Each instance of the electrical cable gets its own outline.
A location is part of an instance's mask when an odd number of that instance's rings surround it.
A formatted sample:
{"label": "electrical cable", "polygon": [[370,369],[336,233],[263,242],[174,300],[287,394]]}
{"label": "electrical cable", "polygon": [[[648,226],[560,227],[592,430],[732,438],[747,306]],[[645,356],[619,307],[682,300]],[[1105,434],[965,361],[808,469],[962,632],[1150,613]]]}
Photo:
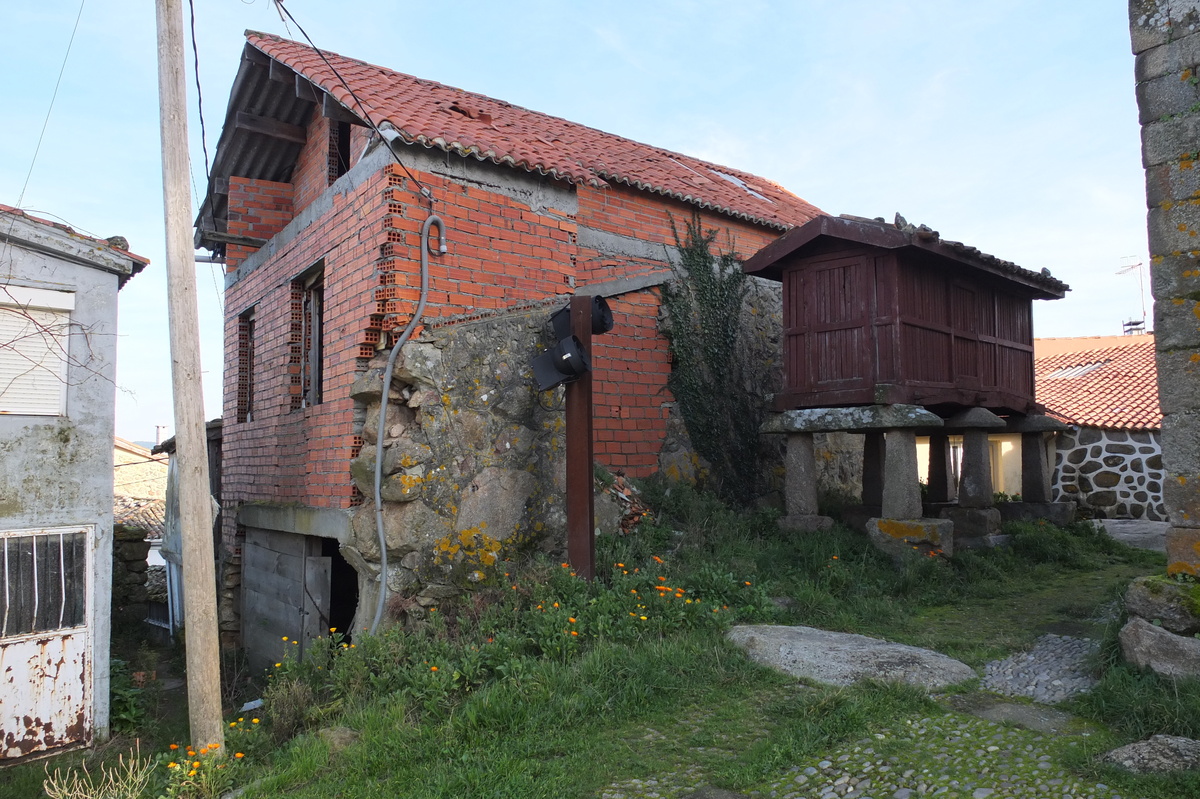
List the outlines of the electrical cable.
{"label": "electrical cable", "polygon": [[[188,0],[190,24],[190,32],[193,54],[193,67],[197,98],[201,144],[205,168],[206,190],[203,202],[196,196],[199,212],[203,213],[204,206],[211,201],[212,193],[212,179],[209,155],[207,148],[205,119],[203,109],[203,101],[199,70],[198,49],[196,33],[196,24],[194,0]],[[224,297],[216,278],[216,272],[212,269],[208,269],[219,305],[223,312],[224,306]],[[196,194],[194,187],[194,175],[193,178],[193,193]]]}
{"label": "electrical cable", "polygon": [[39,153],[61,83],[73,43],[82,15],[86,0],[81,0],[79,10],[69,40],[55,85],[52,96],[30,166],[16,204],[20,208],[24,194],[27,188]]}
{"label": "electrical cable", "polygon": [[380,587],[376,610],[369,632],[374,634],[382,618],[387,596],[387,545],[384,527],[381,492],[382,486],[382,468],[388,401],[391,389],[391,379],[396,358],[420,320],[426,304],[429,285],[429,272],[428,255],[431,250],[429,244],[429,232],[432,225],[437,225],[439,232],[439,247],[435,254],[445,254],[447,250],[444,224],[440,217],[430,214],[421,226],[421,284],[418,305],[406,328],[393,345],[383,376],[379,416],[377,422],[376,447],[374,469],[374,490],[373,494],[377,536],[380,549]]}

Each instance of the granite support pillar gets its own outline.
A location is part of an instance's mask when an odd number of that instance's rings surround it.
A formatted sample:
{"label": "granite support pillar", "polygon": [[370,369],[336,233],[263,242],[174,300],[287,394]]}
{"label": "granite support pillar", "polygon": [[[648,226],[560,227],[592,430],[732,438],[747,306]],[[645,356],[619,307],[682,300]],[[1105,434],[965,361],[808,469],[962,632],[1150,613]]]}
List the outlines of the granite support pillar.
{"label": "granite support pillar", "polygon": [[886,433],[884,445],[885,450],[881,517],[887,519],[918,519],[923,513],[918,472],[915,433],[910,429],[891,430]]}
{"label": "granite support pillar", "polygon": [[932,503],[946,503],[955,501],[957,497],[957,482],[951,459],[949,436],[944,433],[933,433],[929,437],[928,499]]}

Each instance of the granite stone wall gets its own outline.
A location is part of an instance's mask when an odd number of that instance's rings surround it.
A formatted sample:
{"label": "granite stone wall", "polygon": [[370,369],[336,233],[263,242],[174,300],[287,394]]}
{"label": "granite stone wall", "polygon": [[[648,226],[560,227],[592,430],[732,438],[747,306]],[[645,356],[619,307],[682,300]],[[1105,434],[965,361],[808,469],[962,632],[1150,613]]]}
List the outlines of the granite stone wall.
{"label": "granite stone wall", "polygon": [[1195,168],[1200,155],[1200,0],[1129,0],[1129,15],[1132,49],[1136,57],[1135,74],[1148,207],[1147,222],[1151,268],[1160,401],[1163,414],[1162,443],[1165,476],[1164,501],[1171,526],[1167,536],[1168,572],[1194,574],[1200,571],[1200,321],[1200,169]]}
{"label": "granite stone wall", "polygon": [[1091,427],[1073,427],[1058,438],[1053,485],[1054,501],[1073,501],[1096,518],[1165,520],[1167,516],[1163,500],[1163,470],[1161,448],[1158,431],[1135,431],[1107,430]]}

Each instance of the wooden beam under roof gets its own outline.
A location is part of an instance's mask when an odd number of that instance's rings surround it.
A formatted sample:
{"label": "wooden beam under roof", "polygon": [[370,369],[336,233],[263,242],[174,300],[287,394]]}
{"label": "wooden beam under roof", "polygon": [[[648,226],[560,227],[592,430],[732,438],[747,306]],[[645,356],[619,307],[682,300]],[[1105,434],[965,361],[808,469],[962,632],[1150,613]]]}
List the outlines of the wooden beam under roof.
{"label": "wooden beam under roof", "polygon": [[269,76],[270,80],[283,83],[290,82],[295,73],[291,68],[272,58],[269,65]]}
{"label": "wooden beam under roof", "polygon": [[197,238],[202,238],[206,240],[220,243],[231,244],[256,248],[261,248],[267,241],[267,239],[224,233],[213,230],[205,230],[197,229]]}
{"label": "wooden beam under roof", "polygon": [[296,72],[294,81],[295,87],[295,94],[298,99],[309,101],[314,103],[318,101],[322,93],[307,79]]}
{"label": "wooden beam under roof", "polygon": [[344,108],[339,102],[327,93],[322,96],[322,115],[331,120],[337,122],[343,122],[366,127],[366,123],[357,116]]}
{"label": "wooden beam under roof", "polygon": [[305,143],[307,138],[305,129],[279,120],[239,111],[236,116],[235,126],[240,129],[258,133],[274,138],[301,144]]}

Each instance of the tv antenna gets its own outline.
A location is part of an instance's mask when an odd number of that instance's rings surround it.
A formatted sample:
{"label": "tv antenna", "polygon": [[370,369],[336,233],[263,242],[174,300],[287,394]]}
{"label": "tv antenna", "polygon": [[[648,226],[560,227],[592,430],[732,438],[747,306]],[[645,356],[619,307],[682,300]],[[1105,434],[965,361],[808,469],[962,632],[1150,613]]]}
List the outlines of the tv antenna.
{"label": "tv antenna", "polygon": [[1141,317],[1140,324],[1133,320],[1123,324],[1126,334],[1144,332],[1147,315],[1146,309],[1144,283],[1144,262],[1138,259],[1136,255],[1122,257],[1123,265],[1117,270],[1116,275],[1126,275],[1136,272],[1139,284],[1139,293],[1141,308]]}

